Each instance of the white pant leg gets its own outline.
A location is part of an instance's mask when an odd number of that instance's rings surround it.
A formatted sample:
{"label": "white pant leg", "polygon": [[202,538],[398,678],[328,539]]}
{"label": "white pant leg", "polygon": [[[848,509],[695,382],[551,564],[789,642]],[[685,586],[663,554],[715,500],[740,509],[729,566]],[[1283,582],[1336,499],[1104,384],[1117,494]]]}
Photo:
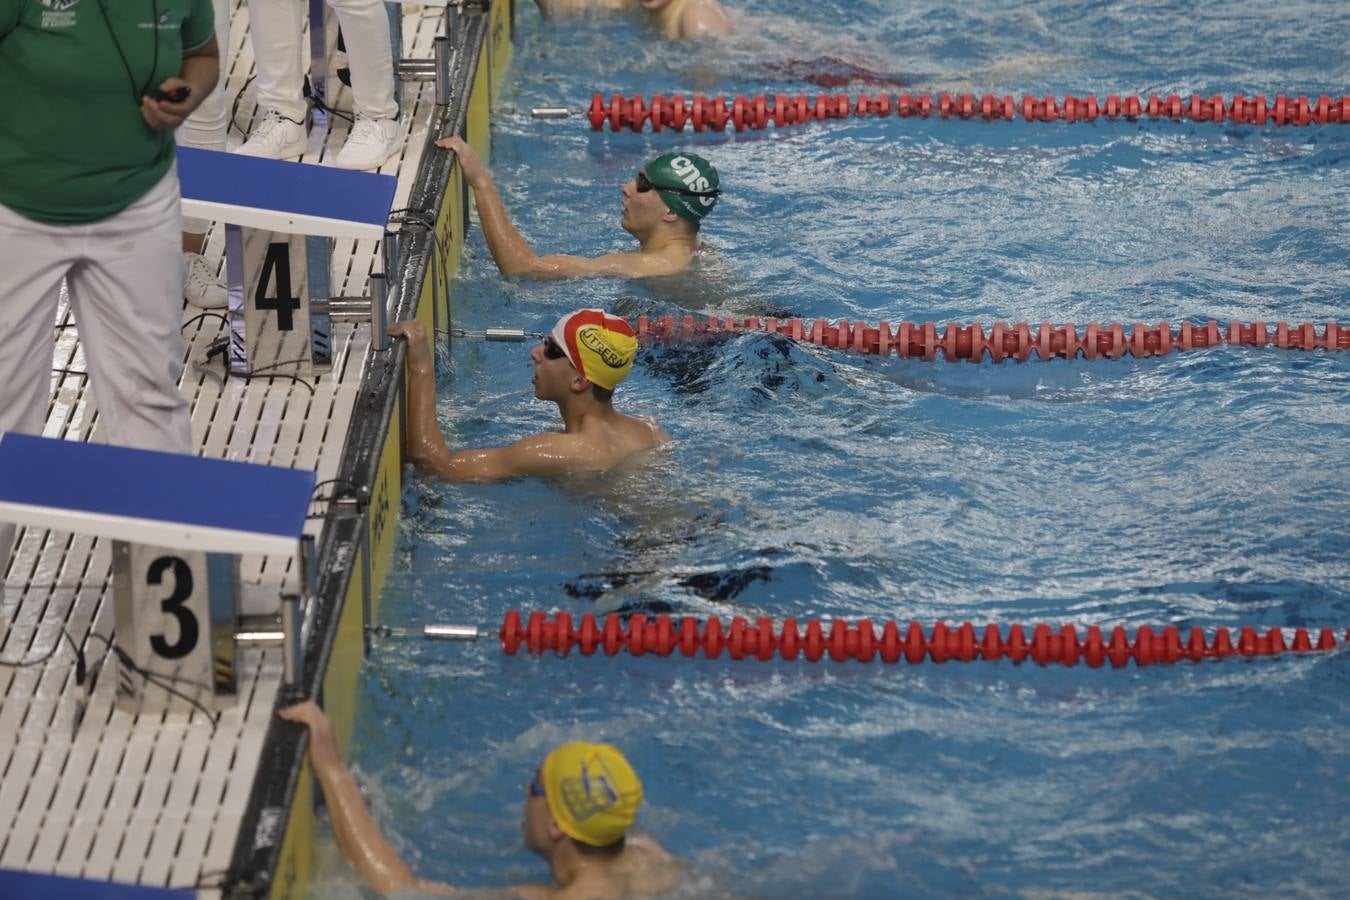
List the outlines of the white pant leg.
{"label": "white pant leg", "polygon": [[179,390],[185,344],[181,334],[184,263],[180,248],[181,211],[178,178],[174,167],[149,193],[115,216],[80,228],[84,236],[83,258],[66,278],[105,441],[113,444],[182,453],[192,453],[189,405]]}
{"label": "white pant leg", "polygon": [[[42,434],[52,394],[51,385],[54,328],[61,279],[77,258],[78,244],[69,227],[48,225],[29,220],[0,204],[0,401],[0,432]],[[0,579],[6,572],[15,529],[9,523],[0,523]]]}
{"label": "white pant leg", "polygon": [[[216,86],[208,96],[193,112],[177,131],[176,140],[179,145],[194,148],[222,151],[226,149],[228,121],[225,75],[223,69]],[[213,0],[216,39],[219,45],[222,62],[228,60],[230,43],[229,0]],[[204,234],[209,230],[210,220],[184,218],[184,231],[196,234]]]}
{"label": "white pant leg", "polygon": [[[250,22],[249,30],[255,58],[257,77],[257,97],[260,107],[277,109],[284,117],[300,122],[304,122],[307,106],[303,94],[302,33],[305,4],[296,0],[248,0]],[[307,62],[309,54],[303,54]]]}
{"label": "white pant leg", "polygon": [[372,118],[395,118],[399,110],[394,98],[393,61],[388,17],[383,0],[328,0],[336,14],[343,34],[351,76],[353,100],[356,112]]}

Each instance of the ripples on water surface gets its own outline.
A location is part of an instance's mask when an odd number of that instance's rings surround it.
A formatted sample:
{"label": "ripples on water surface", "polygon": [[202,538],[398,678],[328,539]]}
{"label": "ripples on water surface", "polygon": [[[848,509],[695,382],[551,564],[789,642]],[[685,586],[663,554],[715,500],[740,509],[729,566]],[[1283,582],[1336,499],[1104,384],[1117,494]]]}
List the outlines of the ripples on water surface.
{"label": "ripples on water surface", "polygon": [[[1149,360],[963,365],[868,359],[746,335],[730,340],[645,349],[620,404],[655,414],[675,437],[675,449],[606,489],[585,480],[446,487],[419,476],[408,486],[401,542],[380,615],[389,624],[458,621],[497,625],[508,608],[586,610],[641,605],[697,614],[1193,625],[1348,626],[1350,356],[1225,348]],[[728,2],[742,12],[738,39],[695,49],[661,44],[628,18],[547,24],[522,3],[517,54],[494,121],[493,168],[517,223],[538,248],[593,254],[623,248],[618,188],[649,157],[677,145],[696,147],[720,166],[727,194],[703,231],[709,247],[697,271],[661,282],[514,283],[498,276],[479,233],[471,233],[455,300],[460,325],[545,327],[576,305],[601,305],[628,314],[717,314],[973,321],[1347,320],[1350,133],[1343,127],[1264,129],[1179,123],[985,124],[887,118],[739,135],[593,134],[580,122],[537,123],[512,108],[588,104],[591,93],[795,93],[857,74],[846,90],[964,90],[1006,93],[1345,93],[1350,29],[1340,4],[962,4]],[[887,667],[662,659],[504,658],[493,648],[383,643],[367,667],[354,755],[384,826],[424,876],[469,885],[545,879],[546,868],[518,845],[522,782],[558,740],[604,737],[628,751],[648,785],[641,825],[706,873],[692,896],[857,897],[1094,893],[1144,895],[1341,895],[1350,846],[1349,656],[1100,671],[982,663]],[[457,447],[502,443],[544,426],[551,409],[532,401],[524,349],[459,343],[442,384],[441,416]],[[317,889],[331,893],[346,876],[334,862]]]}

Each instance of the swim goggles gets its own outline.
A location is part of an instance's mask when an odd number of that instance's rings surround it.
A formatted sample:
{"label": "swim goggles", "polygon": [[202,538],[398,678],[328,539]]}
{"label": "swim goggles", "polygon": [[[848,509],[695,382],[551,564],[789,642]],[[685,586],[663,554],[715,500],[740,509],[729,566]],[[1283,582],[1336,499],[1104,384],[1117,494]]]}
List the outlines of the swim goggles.
{"label": "swim goggles", "polygon": [[635,181],[636,190],[640,193],[645,193],[654,189],[660,191],[679,195],[699,197],[715,197],[720,196],[720,189],[714,189],[707,191],[695,191],[682,188],[676,188],[658,185],[651,181],[643,171],[638,171]]}

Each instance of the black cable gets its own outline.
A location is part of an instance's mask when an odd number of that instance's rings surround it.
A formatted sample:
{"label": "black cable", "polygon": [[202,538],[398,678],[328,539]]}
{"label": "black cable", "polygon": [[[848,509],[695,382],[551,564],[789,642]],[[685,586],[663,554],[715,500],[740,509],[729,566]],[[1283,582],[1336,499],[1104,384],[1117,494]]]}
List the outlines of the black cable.
{"label": "black cable", "polygon": [[229,321],[228,317],[222,314],[211,312],[204,312],[195,316],[183,323],[180,327],[180,331],[184,330],[197,322],[209,317],[218,319],[229,326]]}
{"label": "black cable", "polygon": [[11,668],[26,668],[44,663],[53,656],[56,650],[60,645],[59,638],[46,653],[42,657],[31,660],[27,660],[21,659],[16,661],[0,659],[0,666]]}
{"label": "black cable", "polygon": [[127,653],[108,637],[92,631],[89,636],[103,641],[109,649],[100,660],[96,668],[100,669],[109,652],[115,654],[120,663],[143,678],[147,683],[152,684],[185,701],[204,714],[214,734],[220,717],[220,712],[214,712],[193,697],[173,687],[172,682],[183,682],[200,687],[201,683],[184,678],[151,671],[136,664]]}
{"label": "black cable", "polygon": [[231,109],[229,126],[234,127],[246,139],[248,135],[237,123],[237,113],[240,102],[249,85],[255,80],[256,75],[250,75],[241,87],[235,98]]}
{"label": "black cable", "polygon": [[[359,485],[346,479],[336,478],[318,482],[312,491],[310,503],[332,503],[348,497],[357,503],[356,516],[362,515],[368,503],[365,489]],[[329,484],[336,485],[342,485],[329,496],[318,496],[320,490]],[[311,513],[306,516],[307,520],[316,520],[324,518],[331,513],[326,512],[322,514]]]}

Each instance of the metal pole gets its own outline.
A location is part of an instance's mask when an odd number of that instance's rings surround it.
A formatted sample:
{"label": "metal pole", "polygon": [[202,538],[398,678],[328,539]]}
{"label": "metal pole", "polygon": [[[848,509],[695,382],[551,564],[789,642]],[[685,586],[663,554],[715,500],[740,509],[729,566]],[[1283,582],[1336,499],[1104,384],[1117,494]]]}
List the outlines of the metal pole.
{"label": "metal pole", "polygon": [[389,340],[387,332],[388,327],[387,296],[387,287],[385,274],[380,273],[372,273],[370,277],[371,311],[371,349],[378,352],[388,349]]}
{"label": "metal pole", "polygon": [[437,36],[433,41],[435,65],[435,104],[439,106],[447,106],[450,101],[450,51],[449,38],[445,36]]}
{"label": "metal pole", "polygon": [[290,594],[282,597],[282,630],[285,636],[283,644],[283,685],[290,690],[297,690],[303,677],[303,648],[301,630],[300,595]]}

